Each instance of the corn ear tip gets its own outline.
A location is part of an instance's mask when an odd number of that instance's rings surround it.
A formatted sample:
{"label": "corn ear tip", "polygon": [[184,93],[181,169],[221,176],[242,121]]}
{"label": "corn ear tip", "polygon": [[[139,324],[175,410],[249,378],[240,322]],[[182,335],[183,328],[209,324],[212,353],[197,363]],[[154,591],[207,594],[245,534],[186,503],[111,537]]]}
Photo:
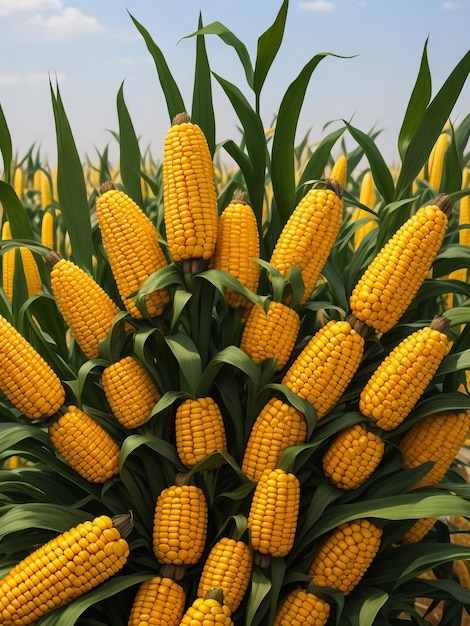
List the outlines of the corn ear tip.
{"label": "corn ear tip", "polygon": [[332,178],[326,178],[325,181],[326,186],[330,189],[340,198],[342,198],[343,192],[344,190],[341,184],[336,179]]}
{"label": "corn ear tip", "polygon": [[450,195],[443,193],[441,193],[433,200],[431,204],[437,206],[443,212],[448,216],[449,216],[453,208],[454,202]]}
{"label": "corn ear tip", "polygon": [[60,255],[55,252],[56,251],[50,250],[45,256],[45,262],[50,271],[61,259]]}
{"label": "corn ear tip", "polygon": [[113,516],[112,519],[113,526],[118,530],[122,538],[126,537],[132,532],[134,524],[132,511],[127,512],[129,513],[120,514]]}
{"label": "corn ear tip", "polygon": [[99,195],[103,195],[104,194],[108,191],[116,189],[116,188],[115,184],[111,181],[104,181],[100,186],[99,191]]}
{"label": "corn ear tip", "polygon": [[185,123],[190,123],[191,119],[190,115],[186,112],[181,112],[174,116],[171,123],[172,126],[179,125]]}

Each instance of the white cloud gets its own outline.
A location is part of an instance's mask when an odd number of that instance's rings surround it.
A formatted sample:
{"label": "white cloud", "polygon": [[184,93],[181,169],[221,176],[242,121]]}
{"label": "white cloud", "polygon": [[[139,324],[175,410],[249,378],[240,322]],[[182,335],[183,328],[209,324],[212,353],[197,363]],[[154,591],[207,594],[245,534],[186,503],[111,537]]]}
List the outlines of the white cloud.
{"label": "white cloud", "polygon": [[136,56],[122,57],[118,58],[119,62],[124,65],[129,66],[148,64],[152,62],[152,59],[150,55],[144,55],[142,56]]}
{"label": "white cloud", "polygon": [[460,8],[461,4],[450,0],[445,2],[441,5],[444,10],[454,10]]}
{"label": "white cloud", "polygon": [[308,10],[322,12],[326,12],[330,11],[335,10],[335,4],[326,0],[316,0],[309,2],[302,2],[298,4],[298,7],[303,10]]}
{"label": "white cloud", "polygon": [[[26,74],[0,74],[0,87],[4,87],[38,84],[42,83],[45,85],[49,85],[50,75],[44,72],[33,72]],[[54,75],[54,79],[62,81],[66,78],[64,74],[59,73]]]}
{"label": "white cloud", "polygon": [[61,10],[62,8],[61,0],[0,0],[0,16],[14,16],[15,14],[27,12],[35,12],[54,9]]}

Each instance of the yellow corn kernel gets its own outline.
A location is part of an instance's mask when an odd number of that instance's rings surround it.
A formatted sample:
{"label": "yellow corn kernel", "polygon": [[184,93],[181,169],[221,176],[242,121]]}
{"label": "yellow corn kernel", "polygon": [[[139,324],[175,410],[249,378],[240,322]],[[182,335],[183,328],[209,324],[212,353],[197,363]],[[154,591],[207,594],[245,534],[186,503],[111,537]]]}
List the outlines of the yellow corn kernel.
{"label": "yellow corn kernel", "polygon": [[355,317],[382,333],[390,330],[402,316],[428,274],[435,257],[442,243],[448,222],[447,214],[451,212],[452,202],[449,196],[442,194],[430,205],[421,208],[410,218],[403,225],[390,239],[372,261],[354,288],[350,298],[351,311]]}
{"label": "yellow corn kernel", "polygon": [[398,344],[385,358],[379,365],[367,382],[360,395],[359,408],[362,414],[367,417],[371,417],[379,428],[389,431],[397,428],[410,413],[428,386],[442,361],[448,351],[450,344],[446,333],[450,324],[449,318],[441,316],[434,319],[431,324],[412,333]]}
{"label": "yellow corn kernel", "polygon": [[114,317],[119,313],[119,308],[97,282],[84,270],[71,261],[60,258],[52,251],[46,259],[51,271],[51,288],[57,304],[74,338],[86,356],[90,359],[99,357],[99,342],[107,337],[111,329]]}
{"label": "yellow corn kernel", "polygon": [[55,219],[54,214],[50,211],[45,211],[42,216],[41,227],[41,243],[45,246],[51,249],[55,249],[56,245],[55,226]]}
{"label": "yellow corn kernel", "polygon": [[[374,180],[370,171],[367,171],[362,178],[360,189],[359,202],[363,205],[371,209],[374,209],[376,203],[375,188]],[[365,235],[373,229],[377,227],[377,222],[370,213],[359,207],[354,210],[352,219],[356,221],[363,218],[368,218],[369,220],[357,229],[354,234],[354,242],[355,248],[357,248]]]}
{"label": "yellow corn kernel", "polygon": [[113,414],[123,427],[130,429],[137,428],[148,419],[153,408],[160,398],[160,395],[149,375],[144,368],[134,356],[127,356],[103,369],[101,381],[109,405]]}
{"label": "yellow corn kernel", "polygon": [[281,601],[276,612],[273,626],[323,626],[327,623],[330,613],[330,606],[327,601],[317,596],[315,593],[313,585],[309,585],[306,589],[294,589],[287,594]]}
{"label": "yellow corn kernel", "polygon": [[267,313],[261,305],[256,304],[251,308],[243,330],[240,347],[255,363],[259,363],[268,358],[276,358],[278,370],[282,369],[286,364],[295,345],[300,328],[300,319],[298,313],[287,305],[279,302],[271,301]]}
{"label": "yellow corn kernel", "polygon": [[182,263],[185,271],[196,273],[204,267],[214,254],[217,235],[217,202],[212,159],[206,139],[200,127],[191,122],[188,113],[183,113],[175,117],[165,139],[163,161],[163,186],[164,218],[167,242],[172,256],[176,263]]}
{"label": "yellow corn kernel", "polygon": [[[0,582],[0,587],[3,591],[3,596],[0,600],[0,623],[5,626],[27,626],[34,623],[54,609],[67,605],[114,575],[126,564],[129,553],[129,547],[125,538],[132,529],[130,515],[126,514],[111,518],[105,515],[100,516],[91,521],[81,523],[46,543],[17,564]],[[101,563],[99,569],[92,563]]]}
{"label": "yellow corn kernel", "polygon": [[119,458],[120,448],[108,432],[97,422],[91,417],[75,406],[68,406],[67,411],[55,422],[48,429],[50,439],[56,449],[74,470],[89,482],[98,483],[103,483],[119,473]]}
{"label": "yellow corn kernel", "polygon": [[342,188],[345,188],[347,180],[347,159],[345,155],[340,155],[336,161],[335,161],[330,173],[329,179],[336,180],[340,184]]}
{"label": "yellow corn kernel", "polygon": [[205,496],[202,490],[198,486],[182,483],[177,476],[176,484],[164,489],[158,496],[155,509],[153,531],[153,551],[159,563],[171,565],[188,565],[196,563],[200,560],[204,550],[207,532],[208,508]]}
{"label": "yellow corn kernel", "polygon": [[[261,266],[255,261],[260,255],[259,237],[257,221],[253,211],[246,199],[246,193],[239,190],[234,193],[232,201],[223,211],[218,222],[217,241],[211,266],[228,273],[235,277],[242,285],[253,292],[257,291]],[[246,297],[230,288],[226,288],[225,295],[228,306],[234,308],[246,305],[247,301]]]}
{"label": "yellow corn kernel", "polygon": [[279,236],[270,259],[270,264],[287,278],[292,267],[300,269],[305,289],[301,303],[307,300],[315,287],[337,236],[342,222],[343,213],[342,188],[337,182],[327,179],[327,189],[314,188],[310,189],[293,211],[282,230]]}
{"label": "yellow corn kernel", "polygon": [[164,624],[168,626],[179,626],[181,620],[184,612],[186,597],[183,587],[177,582],[168,577],[154,576],[154,577],[140,584],[133,602],[127,626],[136,626]]}
{"label": "yellow corn kernel", "polygon": [[352,318],[347,321],[339,321],[331,320],[320,329],[310,340],[290,367],[281,382],[299,396],[309,401],[314,407],[319,419],[325,416],[340,398],[352,379],[358,368],[362,359],[365,343],[364,337],[368,327]]}
{"label": "yellow corn kernel", "polygon": [[276,468],[282,452],[291,446],[298,445],[305,442],[307,434],[307,425],[303,413],[287,403],[277,398],[272,398],[265,405],[255,420],[245,450],[242,465],[242,470],[251,481],[258,481],[265,470]]}
{"label": "yellow corn kernel", "polygon": [[40,184],[41,206],[43,210],[50,206],[52,202],[52,182],[48,175],[43,171],[41,170]]}
{"label": "yellow corn kernel", "polygon": [[194,399],[190,398],[182,402],[176,410],[175,423],[176,448],[181,461],[188,469],[214,452],[227,450],[227,444],[223,416],[217,403],[210,397],[202,397]]}
{"label": "yellow corn kernel", "polygon": [[250,584],[253,565],[253,554],[251,549],[245,542],[226,537],[221,537],[210,550],[203,567],[197,590],[197,596],[202,597],[213,588],[221,588],[224,593],[224,602],[230,609],[233,614],[241,603]]}
{"label": "yellow corn kernel", "polygon": [[449,133],[443,132],[438,138],[430,153],[428,161],[428,181],[431,188],[436,191],[439,191],[442,175],[444,159],[449,141]]}
{"label": "yellow corn kernel", "polygon": [[436,518],[421,518],[415,522],[412,526],[404,535],[401,539],[401,543],[406,544],[415,543],[419,542],[431,531],[435,524],[437,520]]}
{"label": "yellow corn kernel", "polygon": [[24,337],[4,318],[0,315],[0,388],[5,395],[15,408],[28,418],[33,419],[52,416],[59,411],[65,400],[65,390],[59,378],[51,367]]}
{"label": "yellow corn kernel", "polygon": [[14,171],[13,184],[14,189],[17,196],[20,200],[23,200],[24,192],[24,174],[23,170],[21,166],[17,166]]}
{"label": "yellow corn kernel", "polygon": [[[33,254],[30,249],[24,246],[18,247],[20,253],[21,263],[24,274],[29,298],[42,290],[42,282],[37,264]],[[7,298],[11,303],[13,296],[13,289],[15,270],[17,258],[17,253],[15,248],[11,248],[3,253],[2,262],[2,279],[3,289]],[[10,222],[4,222],[2,229],[2,240],[11,240]]]}
{"label": "yellow corn kernel", "polygon": [[[269,562],[269,558],[286,556],[293,547],[297,527],[300,499],[300,484],[296,475],[279,468],[272,470],[265,470],[261,476],[256,486],[250,508],[247,525],[250,532],[251,544],[253,548],[261,557],[255,555],[255,563],[264,566]],[[262,559],[265,554],[268,559]]]}
{"label": "yellow corn kernel", "polygon": [[230,608],[224,603],[224,594],[222,589],[212,589],[202,598],[196,598],[191,605],[186,610],[180,623],[180,626],[210,626],[214,623],[214,626],[233,626]]}
{"label": "yellow corn kernel", "polygon": [[358,585],[377,554],[381,544],[382,530],[367,519],[357,519],[340,525],[324,540],[311,563],[308,572],[313,578],[314,582],[319,586],[339,589],[346,596]]}
{"label": "yellow corn kernel", "polygon": [[349,427],[339,433],[333,441],[323,457],[322,463],[325,474],[332,484],[343,490],[355,489],[364,483],[373,473],[382,459],[384,451],[384,443],[381,437],[362,423],[359,423]]}
{"label": "yellow corn kernel", "polygon": [[[109,184],[102,187],[102,192],[96,202],[96,214],[103,241],[109,260],[112,272],[125,307],[134,318],[141,319],[143,315],[136,305],[134,297],[151,275],[168,264],[159,242],[159,233],[145,213],[128,195]],[[145,296],[145,306],[150,317],[160,316],[169,300],[169,295],[166,289],[162,288]]]}

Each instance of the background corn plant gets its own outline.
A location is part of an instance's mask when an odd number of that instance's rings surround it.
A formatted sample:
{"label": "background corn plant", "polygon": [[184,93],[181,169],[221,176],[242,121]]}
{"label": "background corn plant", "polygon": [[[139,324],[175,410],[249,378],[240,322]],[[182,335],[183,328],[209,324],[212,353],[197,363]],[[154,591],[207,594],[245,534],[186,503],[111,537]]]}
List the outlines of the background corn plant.
{"label": "background corn plant", "polygon": [[[100,386],[100,371],[130,348],[121,330],[127,315],[119,315],[98,359],[88,360],[71,338],[51,291],[49,275],[41,259],[48,250],[40,238],[45,213],[53,214],[56,250],[89,272],[114,300],[122,306],[96,221],[95,203],[100,183],[111,179],[134,199],[164,234],[161,157],[143,149],[135,133],[122,85],[117,95],[119,170],[113,172],[105,149],[94,162],[81,163],[57,83],[49,85],[57,138],[57,173],[52,172],[33,149],[22,159],[15,157],[6,119],[0,114],[0,144],[4,166],[0,189],[3,219],[10,222],[12,239],[1,243],[2,254],[18,245],[29,247],[37,259],[44,288],[30,298],[20,263],[14,277],[12,302],[0,292],[0,311],[50,363],[66,386],[68,397],[106,428],[121,447],[119,477],[99,487],[83,479],[54,451],[44,423],[32,424],[3,399],[0,403],[0,578],[35,547],[90,516],[133,511],[135,527],[130,539],[131,557],[122,572],[76,601],[40,620],[42,626],[61,624],[125,625],[139,583],[158,572],[152,549],[152,525],[156,497],[183,468],[176,451],[172,427],[175,407],[183,397],[212,394],[222,407],[230,450],[212,456],[191,469],[207,495],[210,514],[208,545],[223,532],[243,533],[254,484],[241,472],[241,461],[252,424],[267,399],[281,390],[282,375],[270,359],[256,366],[238,347],[242,325],[224,304],[223,289],[234,284],[228,276],[211,269],[191,278],[173,264],[151,277],[137,298],[164,286],[171,291],[171,304],[166,313],[167,333],[145,320],[136,321],[131,350],[145,363],[162,395],[145,427],[129,434],[112,416]],[[297,474],[301,483],[302,501],[295,546],[286,558],[273,559],[268,569],[255,568],[245,601],[234,616],[235,623],[253,626],[272,623],[277,603],[288,590],[309,580],[306,570],[322,538],[341,523],[364,516],[384,521],[382,548],[363,580],[347,599],[333,591],[331,624],[358,626],[405,623],[405,613],[417,624],[425,624],[414,606],[415,597],[446,602],[442,624],[459,624],[463,606],[470,606],[470,593],[460,585],[451,562],[470,559],[470,548],[449,542],[450,525],[440,522],[422,542],[398,546],[399,539],[416,517],[470,516],[470,486],[453,467],[442,484],[419,492],[403,493],[424,471],[420,468],[403,471],[398,443],[410,426],[422,417],[440,410],[470,409],[466,371],[470,369],[468,282],[451,278],[452,271],[470,267],[470,252],[459,243],[458,211],[454,209],[445,241],[428,277],[398,325],[379,339],[368,339],[361,367],[338,404],[319,424],[304,404],[310,434],[306,443],[286,451],[281,462]],[[312,148],[306,136],[298,142],[297,125],[307,87],[319,63],[345,62],[333,53],[316,54],[287,87],[274,123],[265,124],[259,112],[263,86],[282,41],[289,2],[284,1],[270,28],[258,38],[256,58],[252,61],[243,42],[219,22],[204,25],[201,18],[190,38],[195,44],[195,70],[192,103],[185,102],[162,52],[146,28],[131,16],[153,60],[168,108],[168,126],[175,115],[186,110],[205,133],[215,164],[219,212],[227,206],[236,187],[246,189],[259,226],[262,260],[267,261],[290,213],[316,180],[328,175],[339,152],[347,157],[348,175],[345,191],[345,218],[319,283],[309,300],[301,308],[301,331],[295,353],[329,319],[344,319],[349,313],[349,293],[377,251],[417,208],[430,201],[440,190],[450,195],[457,205],[470,189],[462,187],[462,174],[469,165],[470,116],[445,129],[448,141],[438,187],[431,188],[429,159],[470,71],[470,52],[462,58],[433,98],[426,45],[397,141],[400,163],[393,171],[376,148],[376,131],[366,132],[345,121]],[[321,466],[323,453],[337,433],[358,421],[358,395],[372,371],[397,342],[445,310],[450,305],[452,348],[406,423],[386,437],[384,460],[369,480],[353,492],[343,492],[328,483]],[[244,70],[246,85],[238,86],[211,70],[204,39],[212,35],[233,47]],[[223,89],[239,120],[240,136],[216,144],[217,121],[211,99],[214,80]],[[359,203],[361,180],[370,169],[376,191],[374,207]],[[50,204],[39,203],[33,172],[42,171],[53,189]],[[202,564],[191,566],[183,582],[189,598],[194,596]],[[376,226],[356,245],[355,232],[372,218]],[[23,195],[14,188],[14,173],[18,166],[24,172]],[[270,294],[271,284],[263,270],[258,295]],[[357,206],[365,211],[361,220],[354,219]],[[10,469],[11,458],[20,458],[17,469]],[[432,568],[438,578],[421,577]]]}

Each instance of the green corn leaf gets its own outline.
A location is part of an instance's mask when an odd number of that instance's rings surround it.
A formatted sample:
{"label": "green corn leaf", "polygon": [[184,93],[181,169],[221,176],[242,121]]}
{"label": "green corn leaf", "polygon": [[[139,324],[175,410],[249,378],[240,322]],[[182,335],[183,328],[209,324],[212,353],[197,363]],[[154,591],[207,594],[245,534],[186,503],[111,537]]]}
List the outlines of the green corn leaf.
{"label": "green corn leaf", "polygon": [[463,168],[461,158],[459,154],[455,133],[452,126],[450,135],[451,141],[447,148],[445,155],[440,186],[440,191],[450,194],[450,193],[460,190],[462,186],[462,170]]}
{"label": "green corn leaf", "polygon": [[348,608],[347,612],[351,617],[351,626],[373,626],[375,619],[382,608],[389,598],[389,594],[382,590],[369,588],[368,591],[367,597],[362,597],[355,602],[354,599],[348,603]]}
{"label": "green corn leaf", "polygon": [[178,114],[187,111],[178,86],[172,75],[165,58],[161,50],[156,44],[147,30],[129,13],[130,16],[137,29],[144,39],[148,50],[153,58],[166,102],[169,115],[170,121]]}
{"label": "green corn leaf", "polygon": [[124,83],[122,83],[119,89],[117,97],[117,107],[119,126],[120,169],[121,176],[125,193],[130,196],[142,209],[143,203],[140,170],[142,160],[138,141],[131,118],[124,99]]}
{"label": "green corn leaf", "polygon": [[198,382],[201,378],[202,372],[201,358],[195,345],[189,337],[181,332],[171,336],[166,336],[165,340],[175,357],[179,365],[180,371],[180,386],[181,390],[186,392],[195,397]]}
{"label": "green corn leaf", "polygon": [[3,164],[3,173],[6,183],[12,182],[13,173],[11,169],[13,154],[12,142],[10,133],[4,113],[3,109],[0,104],[0,152],[2,156]]}
{"label": "green corn leaf", "polygon": [[257,54],[255,64],[253,87],[256,99],[256,109],[259,113],[259,102],[261,91],[269,71],[281,45],[284,33],[288,7],[288,0],[284,0],[273,24],[259,37],[257,47]]}
{"label": "green corn leaf", "polygon": [[427,159],[437,139],[449,117],[467,79],[470,71],[470,50],[464,56],[448,77],[439,91],[427,107],[409,142],[403,160],[395,190],[395,199],[398,199],[409,192],[409,188]]}
{"label": "green corn leaf", "polygon": [[[199,125],[205,136],[212,157],[215,151],[215,118],[213,104],[210,68],[206,49],[205,40],[203,35],[196,35],[196,60],[192,104],[191,118],[193,122]],[[200,15],[198,29],[202,29],[202,20]]]}
{"label": "green corn leaf", "polygon": [[91,222],[85,182],[81,161],[78,154],[71,128],[68,121],[57,84],[55,93],[51,82],[50,89],[54,114],[58,155],[57,184],[62,217],[71,242],[72,254],[73,261],[78,265],[92,271],[92,256],[93,250]]}
{"label": "green corn leaf", "polygon": [[386,203],[391,202],[394,196],[394,185],[392,176],[390,171],[374,141],[367,134],[351,125],[347,122],[344,122],[351,135],[364,151],[370,166],[372,175],[378,192]]}
{"label": "green corn leaf", "polygon": [[2,521],[0,532],[0,537],[26,529],[37,528],[55,531],[61,533],[86,520],[91,519],[90,515],[82,511],[76,510],[68,506],[54,505],[51,503],[27,503],[19,505],[19,504],[9,507],[1,507],[0,514]]}
{"label": "green corn leaf", "polygon": [[264,615],[264,611],[259,610],[270,593],[272,585],[270,580],[261,569],[257,568],[253,570],[251,586],[248,598],[248,602],[246,614],[246,626],[255,626],[261,623],[259,620]]}
{"label": "green corn leaf", "polygon": [[417,129],[431,97],[431,78],[428,61],[427,52],[428,39],[426,39],[422,55],[418,74],[405,114],[398,136],[398,149],[401,160],[403,161],[408,147],[413,136]]}
{"label": "green corn leaf", "polygon": [[35,239],[29,218],[23,205],[19,199],[13,187],[7,182],[0,180],[0,202],[9,222],[13,239],[24,239],[34,241]]}

